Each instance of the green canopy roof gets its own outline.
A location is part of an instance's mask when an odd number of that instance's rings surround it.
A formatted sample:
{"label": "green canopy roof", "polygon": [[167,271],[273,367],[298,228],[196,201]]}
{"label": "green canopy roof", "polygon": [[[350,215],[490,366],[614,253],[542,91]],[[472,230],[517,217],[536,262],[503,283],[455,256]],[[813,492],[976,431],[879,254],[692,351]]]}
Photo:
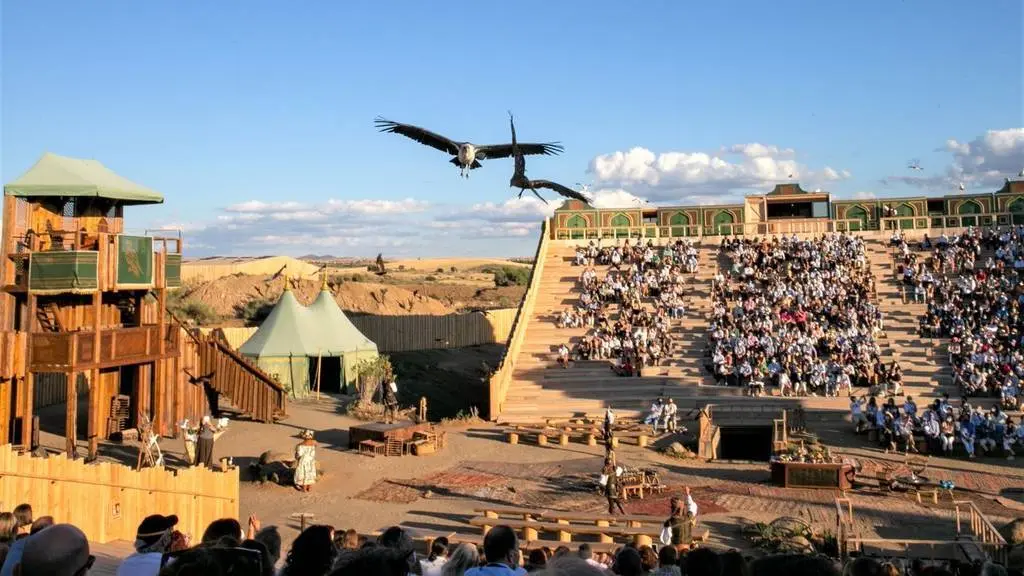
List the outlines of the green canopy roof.
{"label": "green canopy roof", "polygon": [[315,342],[317,338],[310,312],[298,302],[291,290],[286,290],[269,315],[259,328],[240,348],[239,352],[246,356],[307,356],[316,354]]}
{"label": "green canopy roof", "polygon": [[343,312],[328,289],[324,288],[307,310],[313,315],[320,330],[320,340],[317,344],[323,356],[331,356],[358,351],[370,351],[377,352],[377,345],[362,334],[359,330]]}
{"label": "green canopy roof", "polygon": [[328,290],[324,289],[308,308],[302,306],[295,297],[291,290],[286,290],[270,314],[260,327],[239,349],[243,355],[253,357],[317,356],[332,357],[360,351],[377,351],[377,345],[365,337],[345,315]]}
{"label": "green canopy roof", "polygon": [[70,158],[51,153],[45,153],[35,165],[14,181],[4,186],[5,195],[24,197],[95,197],[116,200],[123,204],[157,204],[163,202],[163,196],[159,193],[122,177],[95,160]]}

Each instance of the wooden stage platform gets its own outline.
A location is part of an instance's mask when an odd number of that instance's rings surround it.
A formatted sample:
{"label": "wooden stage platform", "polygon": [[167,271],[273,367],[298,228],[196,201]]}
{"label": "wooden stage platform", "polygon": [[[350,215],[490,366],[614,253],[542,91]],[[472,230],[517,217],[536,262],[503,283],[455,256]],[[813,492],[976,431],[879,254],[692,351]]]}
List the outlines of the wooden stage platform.
{"label": "wooden stage platform", "polygon": [[372,440],[379,442],[385,442],[389,439],[396,439],[404,442],[411,441],[416,432],[428,432],[432,429],[429,423],[418,424],[407,420],[390,424],[379,422],[352,426],[349,430],[349,449],[357,449],[361,441]]}

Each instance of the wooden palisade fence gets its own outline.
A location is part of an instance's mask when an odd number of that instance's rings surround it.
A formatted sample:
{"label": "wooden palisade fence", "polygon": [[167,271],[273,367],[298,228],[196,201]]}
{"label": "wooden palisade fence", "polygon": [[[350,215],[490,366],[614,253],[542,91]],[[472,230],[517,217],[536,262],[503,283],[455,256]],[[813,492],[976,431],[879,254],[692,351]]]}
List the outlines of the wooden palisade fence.
{"label": "wooden palisade fence", "polygon": [[533,311],[537,296],[540,289],[540,282],[543,272],[549,241],[550,218],[543,223],[528,288],[514,321],[503,358],[498,368],[491,376],[489,382],[489,418],[494,421],[499,417],[502,409],[515,368],[515,364],[526,333],[526,329]]}
{"label": "wooden palisade fence", "polygon": [[138,471],[124,465],[108,463],[85,464],[82,460],[69,460],[62,454],[46,458],[37,458],[14,451],[10,445],[1,445],[0,450],[0,511],[9,511],[22,502],[31,504],[36,514],[53,516],[55,521],[71,523],[82,529],[90,541],[104,543],[119,540],[133,541],[140,521],[150,514],[176,514],[179,518],[179,529],[197,540],[210,522],[220,518],[239,518],[239,475],[237,467],[224,473],[198,467],[174,471],[161,468],[148,468]]}

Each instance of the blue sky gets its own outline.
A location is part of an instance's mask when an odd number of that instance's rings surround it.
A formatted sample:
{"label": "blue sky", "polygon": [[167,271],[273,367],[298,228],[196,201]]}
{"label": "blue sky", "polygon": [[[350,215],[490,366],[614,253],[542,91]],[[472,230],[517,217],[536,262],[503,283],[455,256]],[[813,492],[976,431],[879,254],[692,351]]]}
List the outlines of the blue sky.
{"label": "blue sky", "polygon": [[[30,167],[44,151],[97,159],[125,176],[165,193],[165,205],[130,210],[130,229],[172,224],[184,228],[189,255],[288,253],[439,255],[522,255],[531,253],[545,207],[533,200],[510,200],[511,160],[492,160],[464,181],[442,153],[372,127],[377,114],[478,143],[507,141],[507,109],[515,111],[520,139],[563,142],[564,155],[529,159],[529,175],[565,183],[591,182],[601,205],[628,203],[633,195],[664,204],[717,202],[769,187],[794,172],[806,188],[823,188],[838,196],[948,194],[962,181],[971,189],[989,191],[1024,166],[1023,8],[1020,0],[937,0],[649,2],[529,1],[487,3],[198,1],[2,1],[2,179],[8,182]],[[915,157],[925,170],[914,174],[905,166]]]}

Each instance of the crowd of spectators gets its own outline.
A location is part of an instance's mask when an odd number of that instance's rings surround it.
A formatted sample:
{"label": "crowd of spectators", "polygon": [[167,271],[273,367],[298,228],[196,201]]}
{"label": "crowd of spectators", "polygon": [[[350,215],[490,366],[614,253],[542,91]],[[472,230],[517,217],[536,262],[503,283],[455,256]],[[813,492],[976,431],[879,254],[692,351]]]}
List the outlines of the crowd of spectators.
{"label": "crowd of spectators", "polygon": [[924,447],[929,454],[952,456],[956,454],[959,446],[970,459],[980,455],[1003,456],[1010,460],[1024,450],[1024,425],[1008,415],[997,405],[986,411],[980,406],[972,406],[968,398],[962,398],[959,406],[951,405],[948,393],[921,410],[909,395],[900,406],[891,397],[881,405],[875,396],[867,397],[850,396],[851,419],[857,432],[877,429],[879,446],[888,451],[918,452]]}
{"label": "crowd of spectators", "polygon": [[[584,268],[579,281],[581,294],[577,305],[558,314],[557,322],[558,327],[589,328],[588,332],[574,347],[564,344],[559,347],[558,361],[565,368],[574,360],[610,359],[615,361],[613,369],[622,376],[640,376],[643,366],[655,366],[672,353],[673,344],[670,333],[671,320],[682,317],[686,310],[684,295],[687,276],[696,272],[698,265],[698,249],[688,240],[680,239],[663,246],[655,246],[652,241],[631,243],[627,240],[620,246],[601,247],[599,242],[577,248],[574,264]],[[613,319],[613,305],[618,307],[618,317]],[[603,269],[603,276],[597,271]]]}
{"label": "crowd of spectators", "polygon": [[1004,409],[1012,410],[1019,407],[1024,371],[1024,313],[1024,226],[1009,228],[980,230],[972,229],[951,238],[944,235],[933,242],[927,235],[919,245],[912,246],[901,237],[893,236],[892,243],[897,249],[897,274],[901,277],[905,294],[912,294],[913,300],[927,303],[927,311],[920,323],[921,336],[949,338],[949,356],[954,383],[966,397],[982,396],[999,398]]}
{"label": "crowd of spectators", "polygon": [[878,391],[898,396],[902,383],[902,372],[897,362],[883,363],[875,336],[883,328],[881,311],[871,302],[875,287],[861,238],[852,236],[832,234],[806,240],[776,236],[771,239],[723,239],[720,251],[729,262],[729,270],[716,275],[712,295],[712,316],[709,331],[709,369],[717,383],[744,387],[753,395],[760,395],[771,385],[782,395],[813,395],[836,396],[850,391],[853,386],[869,386]]}
{"label": "crowd of spectators", "polygon": [[[257,519],[251,516],[246,530],[238,520],[227,518],[211,522],[197,544],[177,529],[177,516],[151,515],[139,524],[134,545],[136,552],[123,560],[115,573],[120,576],[520,576],[531,573],[543,576],[821,576],[848,574],[856,576],[954,576],[1018,576],[1022,573],[991,564],[925,566],[917,562],[905,566],[861,557],[847,563],[844,572],[835,560],[822,556],[799,554],[777,555],[751,559],[734,550],[724,552],[667,543],[662,547],[625,545],[612,553],[596,552],[586,543],[555,548],[537,547],[523,554],[516,533],[508,526],[498,525],[488,532],[481,545],[450,542],[444,536],[433,541],[426,557],[417,554],[412,536],[401,527],[390,527],[374,540],[364,540],[355,530],[337,532],[328,524],[305,527],[282,557],[282,539],[275,526],[262,527]],[[54,524],[51,517],[32,518],[32,507],[23,503],[14,512],[0,513],[0,562],[3,573],[18,576],[86,576],[96,562],[83,532],[71,524]]]}

